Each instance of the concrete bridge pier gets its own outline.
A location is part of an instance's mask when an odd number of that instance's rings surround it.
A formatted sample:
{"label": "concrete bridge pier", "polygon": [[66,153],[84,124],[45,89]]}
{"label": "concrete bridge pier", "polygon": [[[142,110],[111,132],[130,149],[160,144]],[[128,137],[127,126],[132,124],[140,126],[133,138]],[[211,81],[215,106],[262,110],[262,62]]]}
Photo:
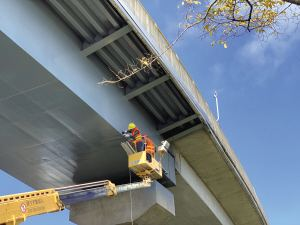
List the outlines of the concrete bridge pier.
{"label": "concrete bridge pier", "polygon": [[135,225],[164,225],[175,216],[175,206],[173,194],[167,189],[157,182],[154,182],[150,188],[141,189],[132,191],[130,197],[130,192],[121,193],[114,197],[107,197],[87,202],[80,203],[72,206],[70,209],[70,221],[79,225],[127,225],[131,224],[131,198],[132,200],[132,218]]}

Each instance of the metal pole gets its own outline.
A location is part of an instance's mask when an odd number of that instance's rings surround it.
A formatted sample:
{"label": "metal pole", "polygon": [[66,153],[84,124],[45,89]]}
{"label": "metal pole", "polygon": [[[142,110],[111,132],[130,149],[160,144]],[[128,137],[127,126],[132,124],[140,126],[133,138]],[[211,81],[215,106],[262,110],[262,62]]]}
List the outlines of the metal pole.
{"label": "metal pole", "polygon": [[216,92],[215,90],[214,94],[216,105],[217,114],[217,118],[216,121],[218,122],[220,117],[219,114],[218,100],[217,90]]}

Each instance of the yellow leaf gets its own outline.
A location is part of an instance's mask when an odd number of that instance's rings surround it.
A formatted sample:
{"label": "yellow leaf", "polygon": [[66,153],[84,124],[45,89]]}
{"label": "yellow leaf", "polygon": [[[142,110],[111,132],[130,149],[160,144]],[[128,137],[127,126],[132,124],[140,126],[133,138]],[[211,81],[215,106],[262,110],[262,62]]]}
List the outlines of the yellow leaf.
{"label": "yellow leaf", "polygon": [[210,28],[208,24],[207,23],[204,27],[204,29],[208,32],[211,30],[208,28]]}

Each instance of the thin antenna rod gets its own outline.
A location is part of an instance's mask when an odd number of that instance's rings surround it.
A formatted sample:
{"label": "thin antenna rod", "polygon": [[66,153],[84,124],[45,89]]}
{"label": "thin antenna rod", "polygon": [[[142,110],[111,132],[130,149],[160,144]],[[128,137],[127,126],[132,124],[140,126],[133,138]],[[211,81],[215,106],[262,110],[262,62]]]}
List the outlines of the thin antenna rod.
{"label": "thin antenna rod", "polygon": [[216,105],[217,113],[217,117],[216,121],[218,122],[220,118],[219,112],[218,101],[218,95],[216,90],[214,93],[214,94]]}

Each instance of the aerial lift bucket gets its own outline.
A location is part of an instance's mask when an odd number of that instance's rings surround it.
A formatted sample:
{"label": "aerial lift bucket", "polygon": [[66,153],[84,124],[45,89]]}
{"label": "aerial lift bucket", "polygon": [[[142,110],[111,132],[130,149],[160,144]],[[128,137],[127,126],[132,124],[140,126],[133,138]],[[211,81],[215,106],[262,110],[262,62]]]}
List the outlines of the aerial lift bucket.
{"label": "aerial lift bucket", "polygon": [[147,153],[146,151],[136,152],[129,142],[125,142],[121,143],[121,145],[127,154],[128,156],[128,165],[129,169],[133,172],[139,177],[143,179],[145,179],[149,178],[152,180],[157,180],[162,178],[163,176],[161,160],[163,156],[167,151],[169,147],[169,143],[167,141],[163,141],[161,144],[157,149],[159,154],[159,161],[155,158],[155,154],[151,156],[151,160],[150,161],[148,156],[147,158]]}
{"label": "aerial lift bucket", "polygon": [[148,160],[146,151],[141,151],[143,152],[139,152],[129,155],[128,158],[128,165],[129,169],[135,173],[138,176],[143,179],[147,177],[153,180],[161,179],[162,177],[162,168],[161,163],[156,160],[155,157],[152,157],[151,161]]}

